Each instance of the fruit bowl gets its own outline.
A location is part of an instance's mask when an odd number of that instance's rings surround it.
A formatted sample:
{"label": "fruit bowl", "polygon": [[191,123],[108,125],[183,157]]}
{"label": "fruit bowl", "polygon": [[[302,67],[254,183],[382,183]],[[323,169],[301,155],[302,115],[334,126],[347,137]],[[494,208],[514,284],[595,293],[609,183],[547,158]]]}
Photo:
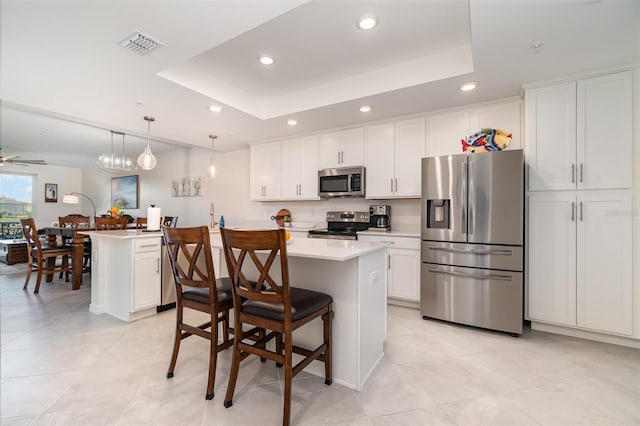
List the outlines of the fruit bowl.
{"label": "fruit bowl", "polygon": [[314,227],[315,225],[314,223],[308,222],[291,222],[291,227],[295,229],[310,229]]}

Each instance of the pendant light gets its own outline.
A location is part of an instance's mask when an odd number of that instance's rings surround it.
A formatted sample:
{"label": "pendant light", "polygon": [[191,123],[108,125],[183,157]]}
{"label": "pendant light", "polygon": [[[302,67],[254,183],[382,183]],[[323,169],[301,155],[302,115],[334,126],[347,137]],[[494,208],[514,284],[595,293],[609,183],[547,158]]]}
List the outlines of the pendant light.
{"label": "pendant light", "polygon": [[145,116],[144,119],[148,124],[147,141],[147,145],[144,151],[140,155],[137,160],[138,166],[144,170],[152,170],[157,166],[157,161],[150,148],[150,126],[151,122],[155,121],[155,117]]}
{"label": "pendant light", "polygon": [[[127,172],[133,171],[137,168],[136,163],[130,158],[125,156],[124,143],[125,133],[115,131],[111,131],[111,153],[100,155],[96,161],[98,167],[106,171],[114,173]],[[121,155],[114,155],[114,135],[122,136],[122,150]]]}
{"label": "pendant light", "polygon": [[214,159],[214,142],[217,137],[216,135],[209,135],[210,140],[211,138],[212,150],[211,157],[209,165],[207,171],[207,176],[210,178],[215,178],[216,170]]}

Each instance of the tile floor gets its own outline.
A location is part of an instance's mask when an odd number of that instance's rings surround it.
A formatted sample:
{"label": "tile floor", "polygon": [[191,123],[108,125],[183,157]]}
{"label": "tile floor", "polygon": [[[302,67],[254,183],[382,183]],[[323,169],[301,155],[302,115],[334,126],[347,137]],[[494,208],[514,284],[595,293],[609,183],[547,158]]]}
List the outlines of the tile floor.
{"label": "tile floor", "polygon": [[[528,330],[521,338],[434,321],[423,321],[416,310],[390,306],[385,356],[360,393],[339,385],[325,386],[320,378],[302,373],[293,385],[293,424],[318,425],[586,425],[640,425],[640,351],[627,348]],[[106,315],[97,316],[89,313],[90,287],[86,284],[78,291],[70,291],[70,284],[56,280],[51,284],[43,284],[39,295],[22,291],[23,273],[13,273],[4,266],[0,272],[1,354],[1,425],[281,425],[281,376],[272,362],[246,361],[242,367],[233,407],[223,408],[231,351],[221,352],[214,400],[206,401],[207,342],[196,337],[184,341],[173,380],[165,379],[173,337],[174,310],[129,324]]]}

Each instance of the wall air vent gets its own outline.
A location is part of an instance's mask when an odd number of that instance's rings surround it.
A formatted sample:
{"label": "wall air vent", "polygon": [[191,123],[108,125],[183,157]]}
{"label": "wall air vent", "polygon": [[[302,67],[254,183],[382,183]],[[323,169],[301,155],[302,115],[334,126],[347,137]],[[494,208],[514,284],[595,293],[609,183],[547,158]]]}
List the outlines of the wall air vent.
{"label": "wall air vent", "polygon": [[148,53],[155,48],[163,45],[164,44],[140,32],[135,32],[120,42],[120,45],[138,54],[143,55]]}

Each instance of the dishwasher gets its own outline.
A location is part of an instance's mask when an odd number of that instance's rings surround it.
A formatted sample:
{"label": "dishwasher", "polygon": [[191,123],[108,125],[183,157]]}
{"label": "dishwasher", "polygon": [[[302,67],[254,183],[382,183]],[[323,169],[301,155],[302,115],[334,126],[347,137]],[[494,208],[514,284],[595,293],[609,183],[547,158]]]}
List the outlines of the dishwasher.
{"label": "dishwasher", "polygon": [[176,307],[176,297],[175,282],[171,265],[164,239],[162,237],[161,252],[161,268],[162,272],[161,277],[161,297],[160,304],[157,308],[157,312],[161,312]]}

